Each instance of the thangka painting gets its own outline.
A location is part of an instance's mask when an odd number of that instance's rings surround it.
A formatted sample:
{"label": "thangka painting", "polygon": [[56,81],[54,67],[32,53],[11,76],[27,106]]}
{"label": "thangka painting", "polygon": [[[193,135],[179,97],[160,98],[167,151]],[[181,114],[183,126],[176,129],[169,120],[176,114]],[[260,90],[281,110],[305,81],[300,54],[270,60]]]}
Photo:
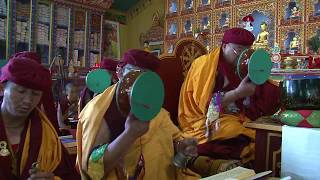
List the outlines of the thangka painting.
{"label": "thangka painting", "polygon": [[119,29],[119,23],[111,21],[105,20],[103,26],[103,43],[102,45],[103,53],[102,53],[104,57],[111,58],[119,59],[120,57],[120,48]]}

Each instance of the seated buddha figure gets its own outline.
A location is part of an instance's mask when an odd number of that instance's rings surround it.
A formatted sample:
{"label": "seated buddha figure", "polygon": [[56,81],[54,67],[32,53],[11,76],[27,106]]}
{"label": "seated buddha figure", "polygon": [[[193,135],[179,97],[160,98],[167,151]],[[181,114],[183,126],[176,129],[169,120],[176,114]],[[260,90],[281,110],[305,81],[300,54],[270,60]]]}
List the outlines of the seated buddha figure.
{"label": "seated buddha figure", "polygon": [[221,26],[224,28],[229,27],[230,19],[227,17],[226,16],[225,23]]}
{"label": "seated buddha figure", "polygon": [[193,5],[193,0],[186,0],[185,3],[185,9],[192,9]]}
{"label": "seated buddha figure", "polygon": [[172,0],[171,5],[169,9],[169,12],[172,13],[178,12],[177,11],[177,6],[175,1],[173,1]]}
{"label": "seated buddha figure", "polygon": [[173,22],[170,26],[169,33],[169,35],[176,35],[177,31],[175,22],[174,24]]}
{"label": "seated buddha figure", "polygon": [[260,26],[261,31],[260,32],[257,37],[257,38],[253,44],[253,48],[255,49],[262,48],[268,48],[268,40],[269,32],[267,30],[267,24],[266,22],[262,22]]}
{"label": "seated buddha figure", "polygon": [[211,24],[209,18],[210,17],[204,17],[203,20],[202,25],[203,23],[203,30],[211,29],[210,28]]}
{"label": "seated buddha figure", "polygon": [[290,50],[296,50],[294,51],[298,50],[299,44],[298,38],[296,37],[297,36],[293,37],[292,41],[290,43]]}
{"label": "seated buddha figure", "polygon": [[144,51],[151,52],[151,48],[149,44],[149,41],[144,41]]}
{"label": "seated buddha figure", "polygon": [[184,33],[191,33],[192,31],[192,24],[190,20],[188,20],[185,22],[184,29]]}
{"label": "seated buddha figure", "polygon": [[297,7],[293,7],[291,10],[291,14],[290,18],[296,18],[300,16],[300,12]]}

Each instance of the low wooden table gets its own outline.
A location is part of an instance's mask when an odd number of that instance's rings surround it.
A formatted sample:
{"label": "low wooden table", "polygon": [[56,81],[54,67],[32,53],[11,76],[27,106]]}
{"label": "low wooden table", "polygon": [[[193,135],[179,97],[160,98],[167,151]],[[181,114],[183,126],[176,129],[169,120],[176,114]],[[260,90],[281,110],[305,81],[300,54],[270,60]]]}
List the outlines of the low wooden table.
{"label": "low wooden table", "polygon": [[245,127],[257,130],[256,131],[255,152],[254,168],[256,172],[261,172],[269,170],[272,170],[273,172],[272,176],[280,177],[281,159],[281,152],[282,130],[282,126],[281,122],[274,120],[269,117],[261,117],[255,121],[245,124]]}

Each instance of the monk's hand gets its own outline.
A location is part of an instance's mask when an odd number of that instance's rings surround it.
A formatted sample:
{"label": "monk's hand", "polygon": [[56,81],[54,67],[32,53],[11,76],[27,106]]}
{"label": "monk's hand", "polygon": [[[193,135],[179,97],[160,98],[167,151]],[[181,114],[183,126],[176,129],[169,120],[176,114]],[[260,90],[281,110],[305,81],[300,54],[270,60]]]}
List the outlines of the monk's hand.
{"label": "monk's hand", "polygon": [[255,91],[256,85],[252,82],[250,80],[248,74],[241,82],[238,87],[234,90],[236,95],[239,99],[253,95]]}
{"label": "monk's hand", "polygon": [[176,145],[177,151],[180,152],[181,152],[187,156],[191,157],[195,157],[198,156],[197,147],[198,143],[197,139],[193,138],[186,138],[181,141],[179,141]]}
{"label": "monk's hand", "polygon": [[54,174],[49,172],[35,171],[34,169],[30,169],[32,170],[29,170],[30,178],[29,176],[28,180],[53,180],[54,178]]}
{"label": "monk's hand", "polygon": [[125,131],[131,136],[135,138],[137,138],[143,135],[148,131],[149,127],[149,121],[146,121],[146,122],[138,120],[134,115],[130,113],[127,117],[125,125]]}

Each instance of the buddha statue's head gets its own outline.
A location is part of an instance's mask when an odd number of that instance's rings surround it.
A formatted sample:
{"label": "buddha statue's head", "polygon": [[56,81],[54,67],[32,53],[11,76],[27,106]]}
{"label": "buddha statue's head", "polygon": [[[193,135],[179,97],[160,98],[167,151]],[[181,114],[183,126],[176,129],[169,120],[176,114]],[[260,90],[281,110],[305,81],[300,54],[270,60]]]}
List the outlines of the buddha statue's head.
{"label": "buddha statue's head", "polygon": [[292,11],[295,12],[297,11],[297,7],[293,7]]}
{"label": "buddha statue's head", "polygon": [[260,25],[262,31],[266,31],[267,29],[267,23],[266,22],[262,22]]}

